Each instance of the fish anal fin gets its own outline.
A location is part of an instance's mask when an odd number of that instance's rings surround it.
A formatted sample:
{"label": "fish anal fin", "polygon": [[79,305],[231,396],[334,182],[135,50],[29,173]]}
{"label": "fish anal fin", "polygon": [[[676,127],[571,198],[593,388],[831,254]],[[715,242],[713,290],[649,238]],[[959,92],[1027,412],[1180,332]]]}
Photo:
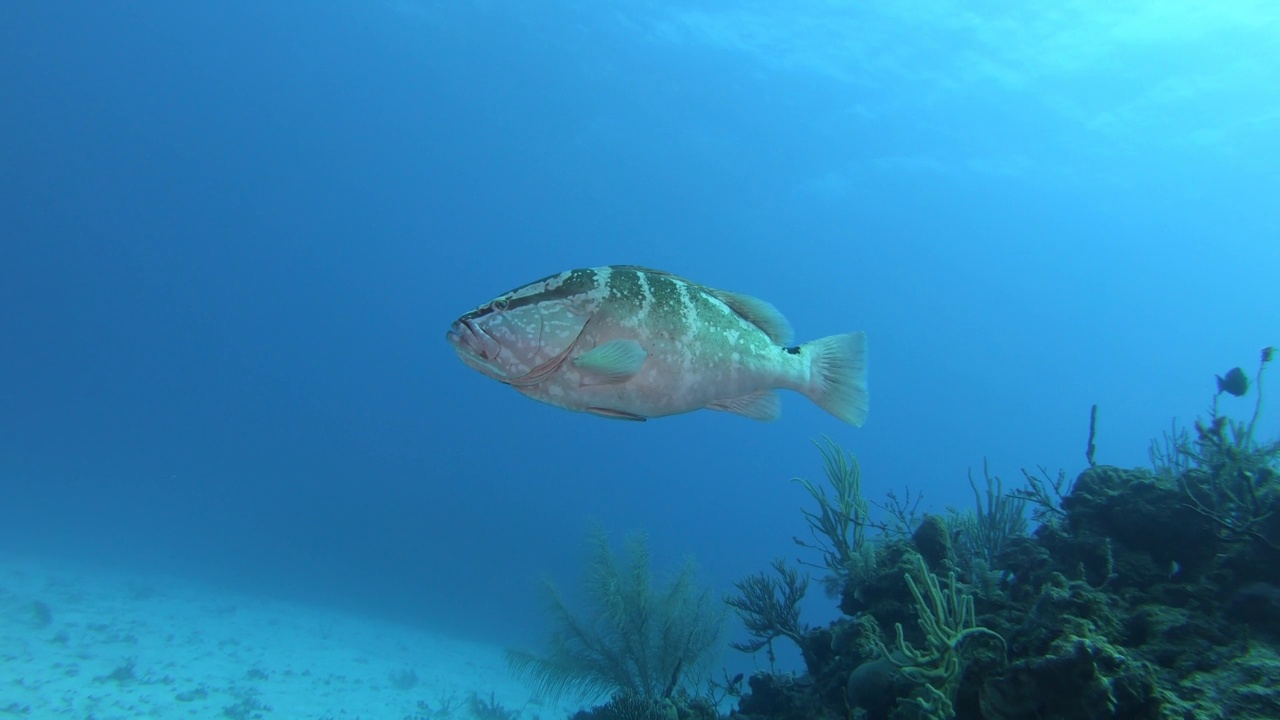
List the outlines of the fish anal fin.
{"label": "fish anal fin", "polygon": [[781,414],[781,401],[777,393],[772,390],[760,390],[744,396],[716,401],[707,405],[706,408],[735,414],[748,418],[761,421],[773,421],[779,418]]}
{"label": "fish anal fin", "polygon": [[586,412],[602,417],[613,419],[642,422],[648,420],[645,417],[622,411],[607,408],[595,407],[587,407]]}
{"label": "fish anal fin", "polygon": [[792,342],[793,331],[789,322],[777,308],[768,302],[748,295],[710,288],[706,288],[707,292],[725,304],[738,315],[763,331],[778,345],[788,345]]}
{"label": "fish anal fin", "polygon": [[624,382],[639,372],[648,356],[648,352],[635,340],[619,339],[606,342],[581,355],[573,360],[574,366],[587,375],[596,383],[613,383]]}

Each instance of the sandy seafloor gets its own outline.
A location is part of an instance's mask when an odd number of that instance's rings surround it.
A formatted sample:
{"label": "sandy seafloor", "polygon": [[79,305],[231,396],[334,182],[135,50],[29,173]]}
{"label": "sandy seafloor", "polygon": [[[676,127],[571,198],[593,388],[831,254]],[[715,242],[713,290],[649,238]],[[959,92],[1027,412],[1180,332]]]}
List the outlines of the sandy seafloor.
{"label": "sandy seafloor", "polygon": [[[279,720],[362,719],[500,720],[504,718],[566,718],[573,709],[535,704],[528,690],[509,675],[501,648],[432,634],[424,630],[318,608],[226,592],[170,578],[129,575],[68,564],[0,555],[0,720],[14,718],[94,720],[216,718]],[[473,696],[488,708],[473,706]],[[494,711],[494,703],[509,714]]]}

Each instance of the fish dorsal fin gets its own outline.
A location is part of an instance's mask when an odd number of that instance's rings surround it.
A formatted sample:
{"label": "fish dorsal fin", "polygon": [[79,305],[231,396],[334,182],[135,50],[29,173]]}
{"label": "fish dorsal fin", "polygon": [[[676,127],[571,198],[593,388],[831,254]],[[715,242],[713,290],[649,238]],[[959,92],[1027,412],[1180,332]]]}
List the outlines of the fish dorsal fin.
{"label": "fish dorsal fin", "polygon": [[766,301],[744,294],[710,288],[705,288],[707,292],[725,304],[738,315],[759,328],[776,343],[780,345],[788,345],[792,342],[793,331],[789,322],[776,307]]}
{"label": "fish dorsal fin", "polygon": [[790,345],[793,338],[793,330],[789,322],[776,307],[766,301],[744,294],[707,287],[666,271],[637,265],[615,265],[611,269],[649,273],[670,277],[684,283],[693,289],[704,291],[726,304],[733,312],[760,329],[778,345]]}
{"label": "fish dorsal fin", "polygon": [[678,278],[686,282],[688,281],[668,271],[639,265],[613,265],[608,267],[612,270],[638,272],[647,273]]}

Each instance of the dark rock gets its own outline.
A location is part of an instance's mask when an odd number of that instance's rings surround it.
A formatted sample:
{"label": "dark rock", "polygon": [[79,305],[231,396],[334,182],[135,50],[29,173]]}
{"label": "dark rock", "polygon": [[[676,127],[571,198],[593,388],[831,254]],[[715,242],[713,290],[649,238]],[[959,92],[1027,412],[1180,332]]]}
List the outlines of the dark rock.
{"label": "dark rock", "polygon": [[926,515],[912,537],[912,542],[931,570],[936,570],[941,566],[942,562],[951,556],[952,546],[949,531],[943,519],[936,515]]}

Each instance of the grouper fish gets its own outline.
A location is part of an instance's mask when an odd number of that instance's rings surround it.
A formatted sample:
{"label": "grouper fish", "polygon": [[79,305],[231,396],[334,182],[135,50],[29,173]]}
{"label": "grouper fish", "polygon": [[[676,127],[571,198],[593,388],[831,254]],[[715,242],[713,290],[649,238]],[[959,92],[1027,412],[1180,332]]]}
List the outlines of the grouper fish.
{"label": "grouper fish", "polygon": [[862,332],[835,335],[793,346],[791,325],[772,304],[754,297],[712,288],[667,272],[634,266],[617,265],[564,271],[509,291],[459,317],[445,336],[464,364],[543,403],[605,417],[637,421],[705,409],[724,411],[763,421],[775,420],[782,410],[776,389],[797,390],[837,418],[860,427],[868,414],[866,335]]}

